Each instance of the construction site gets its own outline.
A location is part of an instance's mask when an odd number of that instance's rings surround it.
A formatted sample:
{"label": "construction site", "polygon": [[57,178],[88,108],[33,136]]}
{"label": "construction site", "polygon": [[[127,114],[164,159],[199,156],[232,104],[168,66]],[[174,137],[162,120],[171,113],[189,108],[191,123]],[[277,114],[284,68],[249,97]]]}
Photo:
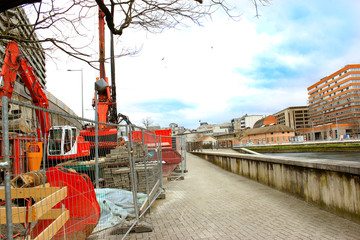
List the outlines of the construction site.
{"label": "construction site", "polygon": [[[131,232],[152,231],[151,223],[145,223],[141,220],[149,211],[151,205],[156,199],[166,197],[163,188],[163,179],[182,178],[185,170],[185,142],[183,138],[172,136],[171,129],[164,129],[152,131],[134,125],[127,116],[117,113],[115,97],[105,73],[105,61],[100,61],[100,70],[99,77],[95,82],[95,91],[93,103],[96,114],[95,121],[79,117],[68,107],[46,90],[45,54],[40,44],[36,42],[28,44],[9,40],[5,46],[0,46],[1,58],[1,85],[0,89],[1,101],[1,161],[0,212],[1,224],[0,233],[2,239],[85,239],[102,235],[103,230],[110,231],[119,239],[124,238]],[[13,8],[0,14],[0,28],[2,32],[11,32],[26,38],[37,39],[35,34],[25,27],[15,27],[28,25],[28,20],[22,8]],[[100,43],[104,43],[104,24],[99,23]]]}

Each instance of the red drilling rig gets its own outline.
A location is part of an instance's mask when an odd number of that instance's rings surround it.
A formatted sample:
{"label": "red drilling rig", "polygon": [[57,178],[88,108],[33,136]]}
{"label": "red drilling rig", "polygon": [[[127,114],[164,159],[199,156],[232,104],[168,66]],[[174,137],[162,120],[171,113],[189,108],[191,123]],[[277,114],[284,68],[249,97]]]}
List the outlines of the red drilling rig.
{"label": "red drilling rig", "polygon": [[[111,33],[111,90],[109,86],[102,90],[94,91],[96,95],[93,100],[93,108],[97,103],[97,113],[98,121],[104,123],[109,123],[118,124],[121,118],[128,123],[131,123],[126,116],[121,114],[117,114],[116,101],[115,71],[114,60],[114,56],[113,37]],[[116,126],[98,125],[98,140],[99,156],[105,155],[107,153],[118,145],[118,138]],[[95,81],[105,81],[107,85],[110,85],[105,73],[105,20],[104,22],[105,15],[101,9],[99,9],[99,53],[100,77]],[[90,142],[91,155],[93,156],[95,151],[95,127],[92,125],[88,125],[79,134],[84,137],[85,140]],[[96,104],[95,98],[98,99]]]}

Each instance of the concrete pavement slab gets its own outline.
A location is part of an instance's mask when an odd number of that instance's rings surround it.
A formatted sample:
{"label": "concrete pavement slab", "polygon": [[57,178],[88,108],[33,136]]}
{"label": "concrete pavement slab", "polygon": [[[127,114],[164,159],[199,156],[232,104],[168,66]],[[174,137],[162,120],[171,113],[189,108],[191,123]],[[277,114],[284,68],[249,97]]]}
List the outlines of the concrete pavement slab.
{"label": "concrete pavement slab", "polygon": [[[188,172],[185,176],[185,180],[169,182],[166,186],[166,199],[156,201],[149,214],[145,217],[145,221],[150,222],[153,226],[153,231],[148,233],[132,233],[125,239],[264,239],[360,239],[360,225],[318,208],[292,196],[276,190],[243,177],[226,171],[198,157],[188,153],[187,158]],[[120,239],[115,237],[110,239]]]}

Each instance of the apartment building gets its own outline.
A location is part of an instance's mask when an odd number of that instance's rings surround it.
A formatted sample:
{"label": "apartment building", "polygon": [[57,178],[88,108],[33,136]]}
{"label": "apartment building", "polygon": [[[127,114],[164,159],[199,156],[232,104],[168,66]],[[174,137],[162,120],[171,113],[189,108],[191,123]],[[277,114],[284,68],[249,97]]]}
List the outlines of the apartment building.
{"label": "apartment building", "polygon": [[230,129],[231,129],[231,125],[230,123],[216,124],[209,124],[205,122],[201,122],[199,127],[196,130],[197,133],[200,133],[206,135],[211,135],[218,134],[229,133]]}
{"label": "apartment building", "polygon": [[360,113],[360,64],[351,64],[342,68],[312,85],[308,88],[309,120],[310,128],[301,132],[309,139],[323,139],[340,138],[359,135]]}
{"label": "apartment building", "polygon": [[253,128],[254,124],[259,120],[263,118],[263,116],[261,115],[248,115],[246,114],[239,118],[235,118],[231,120],[232,127],[233,131],[242,130],[248,128]]}
{"label": "apartment building", "polygon": [[[34,73],[38,79],[43,88],[45,88],[46,82],[45,54],[40,43],[36,42],[38,39],[36,35],[32,30],[31,26],[27,17],[24,11],[21,7],[13,8],[6,11],[0,13],[0,35],[14,36],[18,36],[24,39],[30,39],[36,41],[32,43],[21,43],[20,48],[23,55],[28,61],[30,66],[34,68]],[[0,65],[2,66],[4,57],[6,50],[8,40],[0,40]]]}
{"label": "apartment building", "polygon": [[296,106],[292,107],[289,107],[278,112],[272,115],[277,119],[277,123],[283,125],[287,126],[296,131],[301,129],[305,129],[310,128],[309,120],[308,107],[309,106]]}

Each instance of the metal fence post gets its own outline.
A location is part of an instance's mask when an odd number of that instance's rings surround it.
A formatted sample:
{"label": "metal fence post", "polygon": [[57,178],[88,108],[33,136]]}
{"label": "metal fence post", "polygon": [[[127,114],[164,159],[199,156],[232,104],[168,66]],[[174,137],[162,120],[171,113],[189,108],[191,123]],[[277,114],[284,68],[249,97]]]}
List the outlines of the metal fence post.
{"label": "metal fence post", "polygon": [[149,194],[150,192],[149,182],[148,175],[147,164],[148,158],[148,150],[146,149],[147,151],[144,150],[145,148],[144,132],[142,128],[141,131],[141,136],[142,140],[141,145],[142,143],[143,148],[144,160],[145,177],[146,179],[146,191],[149,201],[151,201]]}
{"label": "metal fence post", "polygon": [[98,126],[99,128],[98,121],[98,112],[97,104],[98,106],[97,100],[98,102],[97,95],[97,91],[95,94],[95,177],[96,187],[98,190],[99,186],[99,177],[98,160]]}
{"label": "metal fence post", "polygon": [[184,153],[184,170],[187,171],[187,165],[186,167],[187,163],[187,152],[186,147],[187,143],[186,140],[186,136],[184,136],[184,151],[183,149]]}
{"label": "metal fence post", "polygon": [[158,150],[159,154],[160,168],[160,187],[162,190],[163,186],[163,173],[162,158],[162,139],[160,134],[159,136],[159,143],[160,141],[159,148],[159,152]]}
{"label": "metal fence post", "polygon": [[[46,166],[47,160],[46,162],[47,148],[47,143],[46,132],[42,133],[43,135],[43,143],[44,141],[43,150],[43,174],[42,172],[43,176],[43,187],[45,187],[46,181]],[[43,111],[44,119],[46,119],[46,113],[47,112]],[[46,121],[44,121],[45,130],[47,128]]]}
{"label": "metal fence post", "polygon": [[180,147],[181,151],[180,149],[181,157],[181,173],[183,176],[184,172],[185,158],[184,152],[183,148],[184,149],[183,137],[180,137]]}
{"label": "metal fence post", "polygon": [[5,95],[2,98],[2,108],[3,140],[3,150],[4,162],[7,163],[7,167],[5,170],[5,196],[6,216],[7,234],[7,238],[12,240],[13,236],[12,214],[11,201],[11,194],[10,173],[10,168],[11,164],[10,162],[9,147],[8,118],[8,99]]}
{"label": "metal fence post", "polygon": [[[134,155],[133,142],[131,129],[129,129],[129,140],[128,144],[130,169],[130,176],[132,188],[133,197],[134,207],[136,218],[137,223],[139,220],[139,211],[137,203],[137,189],[136,172],[134,160]],[[131,128],[130,127],[129,124],[127,127]]]}

